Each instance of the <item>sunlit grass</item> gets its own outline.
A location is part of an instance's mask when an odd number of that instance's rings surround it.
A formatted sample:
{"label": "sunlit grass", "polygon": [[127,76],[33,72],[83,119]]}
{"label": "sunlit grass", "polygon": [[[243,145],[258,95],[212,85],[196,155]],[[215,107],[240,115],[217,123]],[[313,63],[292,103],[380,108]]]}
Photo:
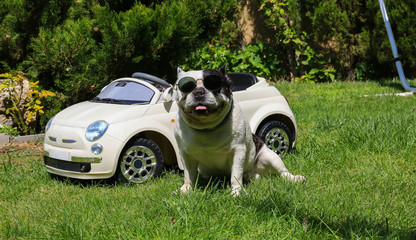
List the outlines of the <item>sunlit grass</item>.
{"label": "sunlit grass", "polygon": [[380,97],[374,94],[397,93],[403,91],[396,83],[387,81],[381,84],[376,82],[340,82],[329,84],[303,84],[277,83],[277,87],[288,99],[297,119],[298,135],[296,148],[284,160],[287,167],[295,174],[306,175],[307,184],[295,184],[287,182],[276,176],[265,177],[244,186],[247,194],[239,198],[231,197],[229,185],[217,181],[202,183],[196,190],[186,195],[171,193],[181,186],[184,177],[176,171],[167,172],[160,178],[147,184],[135,186],[117,185],[105,183],[79,183],[71,181],[53,179],[46,173],[40,156],[28,150],[4,151],[0,156],[0,239],[320,239],[416,239],[416,200],[414,196],[416,181],[416,96],[401,97],[388,95]]}

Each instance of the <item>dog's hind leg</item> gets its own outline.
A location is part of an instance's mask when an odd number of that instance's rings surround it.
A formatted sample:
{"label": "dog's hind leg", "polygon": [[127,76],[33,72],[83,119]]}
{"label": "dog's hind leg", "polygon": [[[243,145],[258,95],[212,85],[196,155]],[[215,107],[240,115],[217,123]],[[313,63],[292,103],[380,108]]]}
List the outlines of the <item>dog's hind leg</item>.
{"label": "dog's hind leg", "polygon": [[276,154],[276,153],[269,149],[264,145],[260,150],[257,157],[258,159],[257,168],[260,173],[276,173],[280,174],[281,177],[290,181],[297,182],[306,182],[306,180],[304,176],[298,175],[294,175],[292,174],[288,171],[279,155]]}

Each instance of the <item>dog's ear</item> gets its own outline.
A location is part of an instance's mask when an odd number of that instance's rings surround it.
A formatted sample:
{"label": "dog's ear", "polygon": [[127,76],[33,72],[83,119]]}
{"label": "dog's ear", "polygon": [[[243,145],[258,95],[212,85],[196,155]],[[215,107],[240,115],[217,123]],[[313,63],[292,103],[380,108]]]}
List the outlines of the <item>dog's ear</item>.
{"label": "dog's ear", "polygon": [[225,62],[224,65],[220,68],[218,69],[224,77],[226,74],[226,69],[227,65]]}
{"label": "dog's ear", "polygon": [[229,87],[233,84],[232,83],[231,79],[227,76],[226,71],[227,64],[225,62],[224,65],[220,68],[218,70],[224,77],[228,87]]}
{"label": "dog's ear", "polygon": [[182,73],[184,72],[181,67],[178,67],[177,70],[177,74],[178,76]]}
{"label": "dog's ear", "polygon": [[174,87],[170,87],[166,89],[165,89],[162,94],[162,99],[167,102],[170,102],[175,101],[176,97],[176,89],[175,91]]}

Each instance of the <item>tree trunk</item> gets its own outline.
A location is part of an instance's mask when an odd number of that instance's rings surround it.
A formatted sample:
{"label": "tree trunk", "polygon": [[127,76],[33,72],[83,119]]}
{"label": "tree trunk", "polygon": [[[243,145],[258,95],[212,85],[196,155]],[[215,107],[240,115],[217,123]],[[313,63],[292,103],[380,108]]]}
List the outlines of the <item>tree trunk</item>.
{"label": "tree trunk", "polygon": [[[290,40],[286,45],[286,50],[289,66],[291,82],[292,81],[299,77],[299,72],[298,74],[297,66],[299,66],[298,59],[297,61],[296,56],[294,50],[292,46],[292,42]],[[291,26],[290,20],[288,16],[288,9],[286,5],[283,9],[284,9],[284,14],[285,26],[286,30],[290,28]]]}

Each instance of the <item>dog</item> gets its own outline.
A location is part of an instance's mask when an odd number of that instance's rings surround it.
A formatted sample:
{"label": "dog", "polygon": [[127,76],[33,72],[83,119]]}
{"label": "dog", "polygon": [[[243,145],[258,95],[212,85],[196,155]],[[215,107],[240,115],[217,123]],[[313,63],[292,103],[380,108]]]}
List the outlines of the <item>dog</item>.
{"label": "dog", "polygon": [[287,170],[281,158],[271,150],[255,135],[251,131],[250,127],[237,102],[233,100],[231,89],[231,80],[226,77],[226,64],[219,69],[210,69],[184,72],[179,66],[177,72],[178,79],[175,85],[176,100],[179,110],[174,129],[174,134],[178,144],[180,156],[184,167],[184,184],[179,190],[184,193],[192,189],[196,181],[198,172],[204,177],[221,176],[230,177],[233,196],[239,196],[242,188],[243,180],[258,179],[261,175],[270,174],[279,174],[284,178],[296,182],[306,182],[305,177],[298,175],[294,176]]}

